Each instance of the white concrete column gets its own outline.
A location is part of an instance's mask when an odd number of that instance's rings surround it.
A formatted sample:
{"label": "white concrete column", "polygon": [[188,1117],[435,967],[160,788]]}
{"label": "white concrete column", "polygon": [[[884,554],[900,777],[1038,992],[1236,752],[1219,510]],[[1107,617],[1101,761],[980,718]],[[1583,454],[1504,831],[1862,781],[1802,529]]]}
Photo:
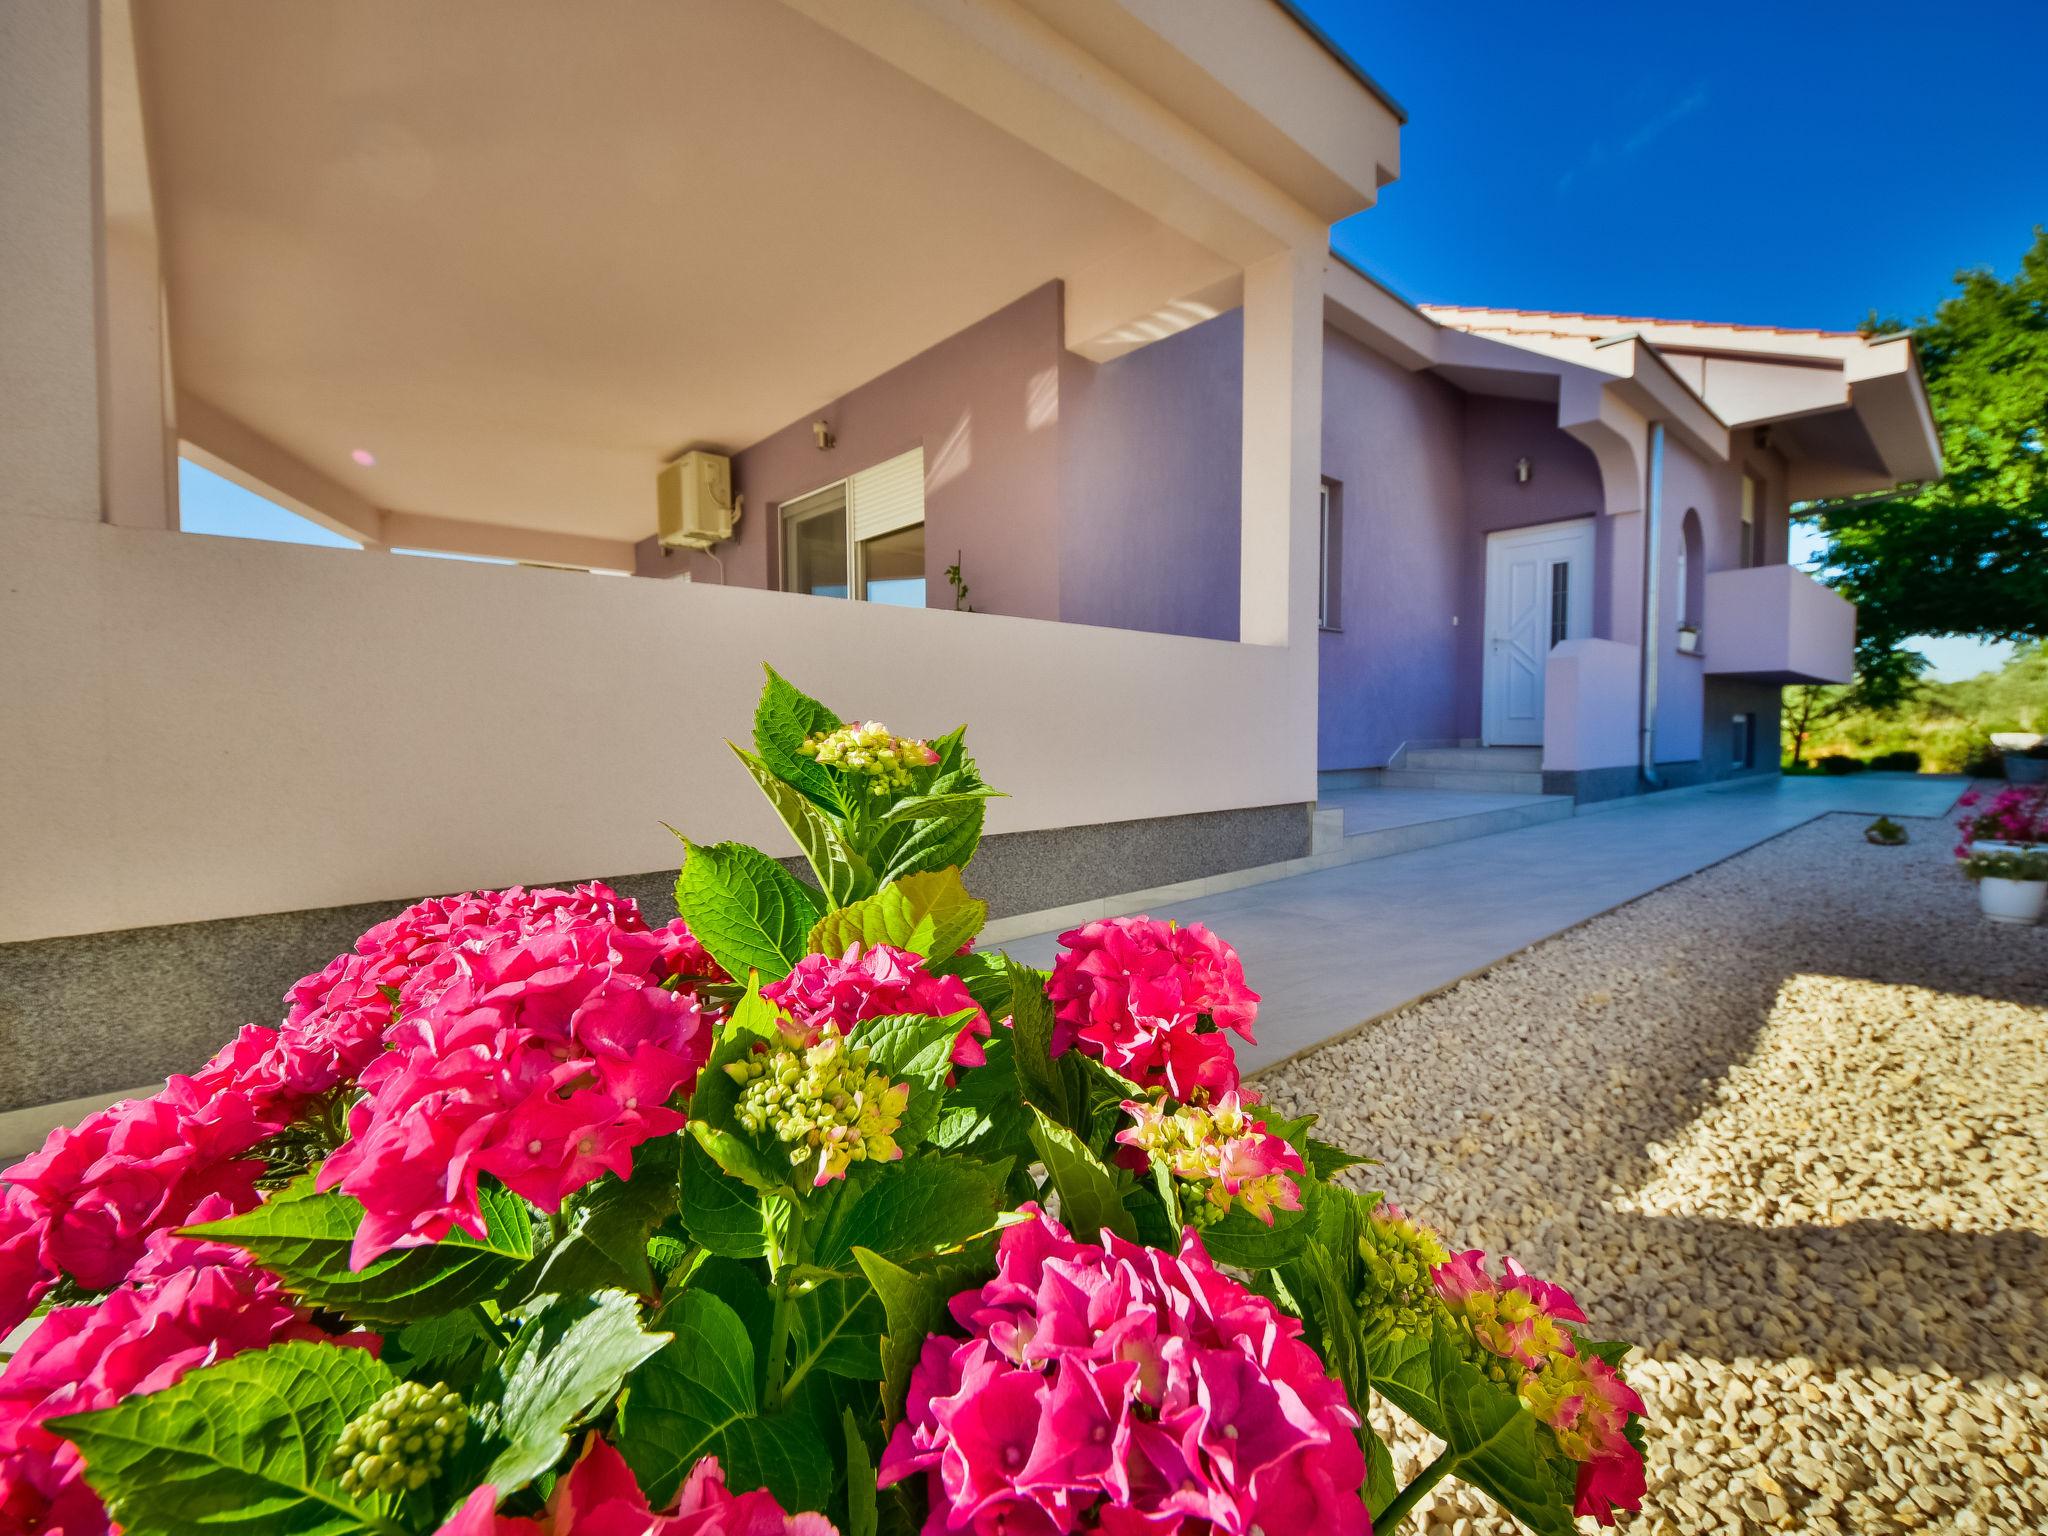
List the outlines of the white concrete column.
{"label": "white concrete column", "polygon": [[0,510],[97,522],[103,507],[96,273],[101,219],[98,188],[98,7],[94,4],[0,3],[0,339]]}
{"label": "white concrete column", "polygon": [[177,437],[170,410],[173,396],[160,246],[143,121],[130,0],[99,0],[99,165],[102,226],[99,253],[99,372],[105,521],[131,527],[175,529]]}
{"label": "white concrete column", "polygon": [[1320,247],[1282,252],[1248,269],[1244,275],[1243,404],[1239,638],[1244,643],[1300,646],[1307,652],[1312,680],[1317,626],[1316,577],[1322,419],[1323,269],[1326,255]]}

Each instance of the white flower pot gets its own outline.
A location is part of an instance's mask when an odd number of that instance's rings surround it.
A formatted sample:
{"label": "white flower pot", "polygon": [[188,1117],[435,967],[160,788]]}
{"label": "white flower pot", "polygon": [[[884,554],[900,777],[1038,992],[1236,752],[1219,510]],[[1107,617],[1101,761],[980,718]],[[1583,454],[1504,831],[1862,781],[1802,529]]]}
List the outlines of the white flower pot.
{"label": "white flower pot", "polygon": [[1992,921],[2026,925],[2037,924],[2048,901],[2048,881],[2025,881],[1986,877],[1977,882],[1981,912]]}

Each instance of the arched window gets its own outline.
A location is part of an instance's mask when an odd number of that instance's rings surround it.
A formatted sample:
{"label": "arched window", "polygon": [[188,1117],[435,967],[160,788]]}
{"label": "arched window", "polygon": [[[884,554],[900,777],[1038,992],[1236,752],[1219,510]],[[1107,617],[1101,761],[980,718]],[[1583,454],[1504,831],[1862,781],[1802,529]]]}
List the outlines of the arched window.
{"label": "arched window", "polygon": [[1678,546],[1675,588],[1679,624],[1697,629],[1700,625],[1703,607],[1704,563],[1701,520],[1696,509],[1688,508],[1683,516]]}

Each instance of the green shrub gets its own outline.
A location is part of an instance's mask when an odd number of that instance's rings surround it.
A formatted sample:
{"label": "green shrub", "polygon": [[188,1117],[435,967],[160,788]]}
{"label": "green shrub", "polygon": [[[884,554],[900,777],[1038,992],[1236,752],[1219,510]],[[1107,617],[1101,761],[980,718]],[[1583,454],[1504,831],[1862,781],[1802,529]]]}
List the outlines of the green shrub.
{"label": "green shrub", "polygon": [[1841,753],[1832,753],[1819,759],[1819,766],[1823,772],[1831,775],[1842,776],[1864,771],[1865,764],[1859,759]]}

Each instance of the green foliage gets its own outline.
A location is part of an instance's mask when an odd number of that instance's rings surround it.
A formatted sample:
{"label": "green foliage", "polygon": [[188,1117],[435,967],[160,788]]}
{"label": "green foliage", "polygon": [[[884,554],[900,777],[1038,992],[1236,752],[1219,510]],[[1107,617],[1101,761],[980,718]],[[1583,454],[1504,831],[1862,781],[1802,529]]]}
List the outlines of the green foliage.
{"label": "green foliage", "polygon": [[479,1193],[488,1233],[482,1240],[457,1231],[436,1244],[388,1252],[359,1272],[349,1269],[349,1253],[363,1214],[360,1203],[341,1192],[315,1192],[313,1174],[306,1174],[256,1208],[233,1217],[184,1229],[189,1235],[221,1241],[245,1249],[307,1304],[328,1308],[369,1324],[403,1323],[458,1309],[505,1292],[535,1255],[529,1207],[496,1184],[487,1181]]}
{"label": "green foliage", "polygon": [[[1813,508],[1827,545],[1828,578],[1858,605],[1858,667],[1865,703],[1882,706],[1903,697],[1917,669],[1902,643],[1913,635],[1961,635],[2036,642],[2048,635],[2048,230],[2036,229],[2034,242],[2010,281],[1982,269],[1958,273],[1955,293],[1911,329],[1941,441],[1945,470],[1943,480],[1883,498],[1820,502]],[[1904,329],[1900,322],[1873,318],[1867,330],[1882,334]]]}
{"label": "green foliage", "polygon": [[825,914],[810,932],[806,946],[810,952],[839,955],[855,942],[868,946],[883,943],[927,958],[953,955],[986,924],[987,904],[967,895],[957,867],[908,875],[874,895]]}
{"label": "green foliage", "polygon": [[886,1331],[881,1341],[884,1374],[883,1403],[889,1421],[894,1422],[902,1413],[909,1377],[927,1337],[946,1326],[949,1291],[931,1277],[915,1273],[871,1251],[857,1250],[854,1257],[884,1307]]}
{"label": "green foliage", "polygon": [[909,771],[908,787],[877,806],[868,784],[801,751],[808,737],[837,729],[842,723],[827,707],[797,690],[770,667],[754,721],[754,754],[735,748],[810,862],[832,907],[846,906],[917,874],[965,868],[979,844],[985,801],[1002,793],[985,784],[964,747],[964,726],[931,743],[939,761]]}
{"label": "green foliage", "polygon": [[767,1487],[788,1510],[822,1509],[832,1497],[835,1479],[831,1442],[815,1415],[801,1408],[764,1413],[757,1396],[756,1345],[738,1314],[724,1301],[704,1290],[687,1287],[664,1308],[654,1322],[674,1339],[633,1373],[618,1421],[617,1444],[655,1507],[666,1505],[700,1456],[717,1455],[734,1487]]}
{"label": "green foliage", "polygon": [[1973,853],[1962,861],[1963,873],[1972,880],[1991,878],[2027,882],[2048,881],[2048,851]]}
{"label": "green foliage", "polygon": [[1135,1222],[1124,1201],[1129,1176],[1105,1164],[1075,1132],[1053,1120],[1034,1106],[1029,1134],[1059,1198],[1059,1217],[1071,1234],[1086,1242],[1106,1229],[1133,1241],[1137,1236]]}
{"label": "green foliage", "polygon": [[677,909],[698,941],[734,977],[743,980],[755,969],[771,980],[783,977],[807,951],[805,940],[821,914],[817,895],[765,854],[744,844],[728,843],[700,846],[683,839],[687,856],[676,886]]}
{"label": "green foliage", "polygon": [[1369,1347],[1369,1368],[1375,1388],[1392,1403],[1445,1442],[1454,1474],[1487,1492],[1536,1536],[1570,1536],[1577,1529],[1572,1513],[1570,1476],[1561,1482],[1556,1457],[1545,1443],[1545,1429],[1516,1397],[1467,1360],[1448,1321],[1426,1334],[1381,1338]]}
{"label": "green foliage", "polygon": [[128,1399],[108,1409],[48,1421],[47,1427],[81,1449],[91,1482],[117,1525],[129,1536],[181,1536],[193,1532],[231,1532],[241,1536],[383,1536],[418,1528],[418,1519],[400,1516],[408,1501],[386,1494],[352,1497],[327,1464],[345,1426],[396,1384],[396,1377],[365,1350],[294,1341],[191,1372],[167,1390]]}
{"label": "green foliage", "polygon": [[670,1341],[668,1333],[647,1333],[641,1325],[639,1309],[633,1298],[620,1291],[601,1291],[590,1295],[553,1297],[531,1308],[482,1391],[486,1401],[476,1414],[477,1448],[484,1467],[476,1479],[504,1490],[515,1489],[552,1468],[567,1452],[571,1432],[607,1407],[631,1372]]}
{"label": "green foliage", "polygon": [[2031,645],[2020,648],[2000,670],[1957,682],[1915,681],[1898,699],[1881,707],[1869,705],[1855,687],[1803,686],[1786,690],[1781,722],[1785,763],[1794,769],[1829,755],[1852,757],[1876,767],[1880,758],[1916,753],[1921,771],[1947,773],[1998,770],[1989,764],[1992,733],[2048,733],[2048,646]]}
{"label": "green foliage", "polygon": [[894,1165],[866,1164],[851,1170],[828,1218],[816,1234],[809,1262],[820,1269],[852,1271],[857,1250],[866,1249],[898,1263],[963,1244],[994,1227],[1003,1208],[1008,1162],[992,1165],[965,1158],[919,1155]]}
{"label": "green foliage", "polygon": [[634,1152],[631,1179],[608,1175],[575,1194],[564,1206],[562,1235],[545,1250],[529,1289],[531,1295],[582,1293],[614,1286],[641,1295],[652,1294],[656,1282],[648,1257],[648,1243],[654,1231],[677,1214],[682,1140],[672,1135],[645,1143]]}

